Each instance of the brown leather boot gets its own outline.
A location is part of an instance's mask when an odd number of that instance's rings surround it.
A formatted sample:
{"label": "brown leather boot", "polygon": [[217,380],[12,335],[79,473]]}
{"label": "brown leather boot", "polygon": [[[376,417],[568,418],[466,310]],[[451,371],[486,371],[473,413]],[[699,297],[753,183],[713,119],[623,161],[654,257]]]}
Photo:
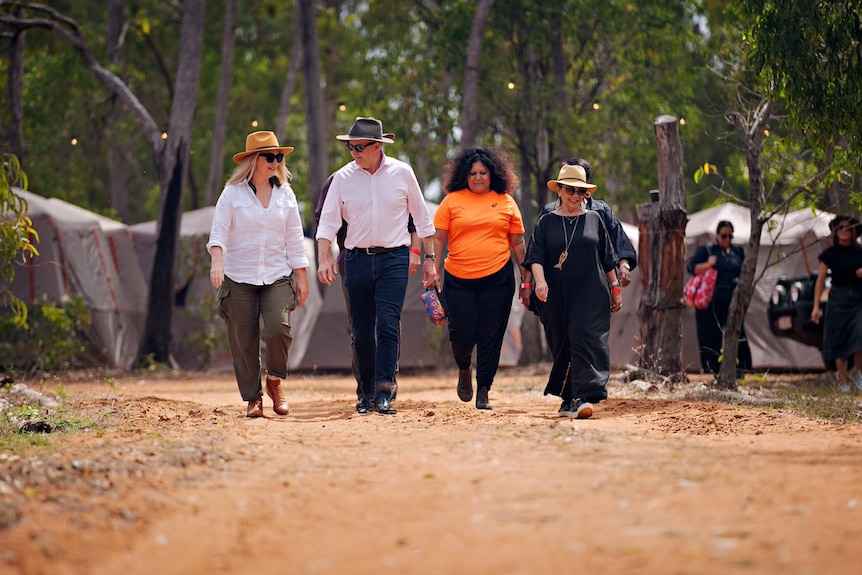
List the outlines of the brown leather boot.
{"label": "brown leather boot", "polygon": [[263,417],[263,404],[262,397],[257,398],[248,402],[247,411],[247,418],[256,418]]}
{"label": "brown leather boot", "polygon": [[281,380],[278,378],[272,378],[268,376],[266,378],[266,393],[273,401],[273,409],[276,414],[281,415],[287,415],[289,412],[289,408],[288,403],[281,389]]}

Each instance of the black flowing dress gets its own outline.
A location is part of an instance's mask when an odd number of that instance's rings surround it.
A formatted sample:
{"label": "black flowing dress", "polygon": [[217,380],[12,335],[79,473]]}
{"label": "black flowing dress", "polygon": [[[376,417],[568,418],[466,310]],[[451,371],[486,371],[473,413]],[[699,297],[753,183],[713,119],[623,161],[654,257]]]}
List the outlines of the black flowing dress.
{"label": "black flowing dress", "polygon": [[856,270],[862,267],[862,248],[855,246],[844,246],[836,244],[827,248],[818,257],[831,271],[831,284],[825,313],[823,358],[828,361],[850,357],[858,350],[862,348],[862,283],[856,275]]}
{"label": "black flowing dress", "polygon": [[[564,399],[580,398],[594,403],[608,398],[606,386],[610,373],[610,364],[608,340],[611,316],[611,296],[606,274],[617,266],[617,257],[600,215],[592,210],[584,214],[573,218],[550,213],[542,217],[534,229],[524,265],[542,264],[549,288],[547,301],[543,302],[536,300],[539,314],[555,363],[568,361],[572,364],[565,382],[550,379],[544,393],[560,396]],[[563,250],[568,252],[566,259],[557,267]]]}

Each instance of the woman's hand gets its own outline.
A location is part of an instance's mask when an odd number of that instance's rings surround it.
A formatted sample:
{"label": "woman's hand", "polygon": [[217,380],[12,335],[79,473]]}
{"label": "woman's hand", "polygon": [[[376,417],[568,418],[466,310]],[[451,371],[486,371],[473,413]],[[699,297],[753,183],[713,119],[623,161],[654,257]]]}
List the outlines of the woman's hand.
{"label": "woman's hand", "polygon": [[822,313],[819,303],[813,307],[811,314],[811,321],[815,324],[819,324],[820,318],[822,317]]}
{"label": "woman's hand", "polygon": [[224,278],[224,272],[222,263],[213,263],[211,267],[210,277],[212,286],[217,289],[223,284]]}
{"label": "woman's hand", "polygon": [[547,283],[543,281],[537,281],[536,284],[536,296],[540,301],[545,302],[547,301],[549,293],[549,288]]}
{"label": "woman's hand", "polygon": [[620,310],[622,306],[622,292],[618,293],[612,293],[611,304],[611,308],[612,314]]}

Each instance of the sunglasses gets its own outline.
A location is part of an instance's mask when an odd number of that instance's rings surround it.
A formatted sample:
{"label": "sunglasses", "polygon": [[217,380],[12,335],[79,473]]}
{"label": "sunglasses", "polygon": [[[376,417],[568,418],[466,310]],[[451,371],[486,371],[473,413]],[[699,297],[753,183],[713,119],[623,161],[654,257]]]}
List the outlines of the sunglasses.
{"label": "sunglasses", "polygon": [[280,164],[284,158],[284,153],[271,154],[273,153],[261,153],[259,156],[265,159],[267,163],[271,163],[275,162]]}
{"label": "sunglasses", "polygon": [[355,145],[350,143],[351,142],[346,142],[345,144],[348,150],[352,152],[354,151],[358,153],[362,153],[365,149],[375,144],[377,142],[373,142],[364,144],[359,144]]}
{"label": "sunglasses", "polygon": [[720,234],[718,237],[722,239],[733,239],[735,235],[731,234]]}
{"label": "sunglasses", "polygon": [[589,189],[576,187],[568,186],[563,185],[561,188],[567,195],[572,196],[572,195],[585,196]]}

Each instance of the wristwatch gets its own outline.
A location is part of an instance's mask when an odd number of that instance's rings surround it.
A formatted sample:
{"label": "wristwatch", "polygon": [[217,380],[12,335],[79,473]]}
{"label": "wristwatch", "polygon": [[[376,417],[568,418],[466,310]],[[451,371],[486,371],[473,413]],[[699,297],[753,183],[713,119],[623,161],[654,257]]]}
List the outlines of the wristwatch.
{"label": "wristwatch", "polygon": [[611,282],[610,283],[609,285],[613,287],[619,286],[621,285],[619,280],[615,280]]}
{"label": "wristwatch", "polygon": [[431,254],[426,253],[424,257],[425,257],[426,260],[435,260],[436,258],[436,254],[434,253],[429,253]]}

